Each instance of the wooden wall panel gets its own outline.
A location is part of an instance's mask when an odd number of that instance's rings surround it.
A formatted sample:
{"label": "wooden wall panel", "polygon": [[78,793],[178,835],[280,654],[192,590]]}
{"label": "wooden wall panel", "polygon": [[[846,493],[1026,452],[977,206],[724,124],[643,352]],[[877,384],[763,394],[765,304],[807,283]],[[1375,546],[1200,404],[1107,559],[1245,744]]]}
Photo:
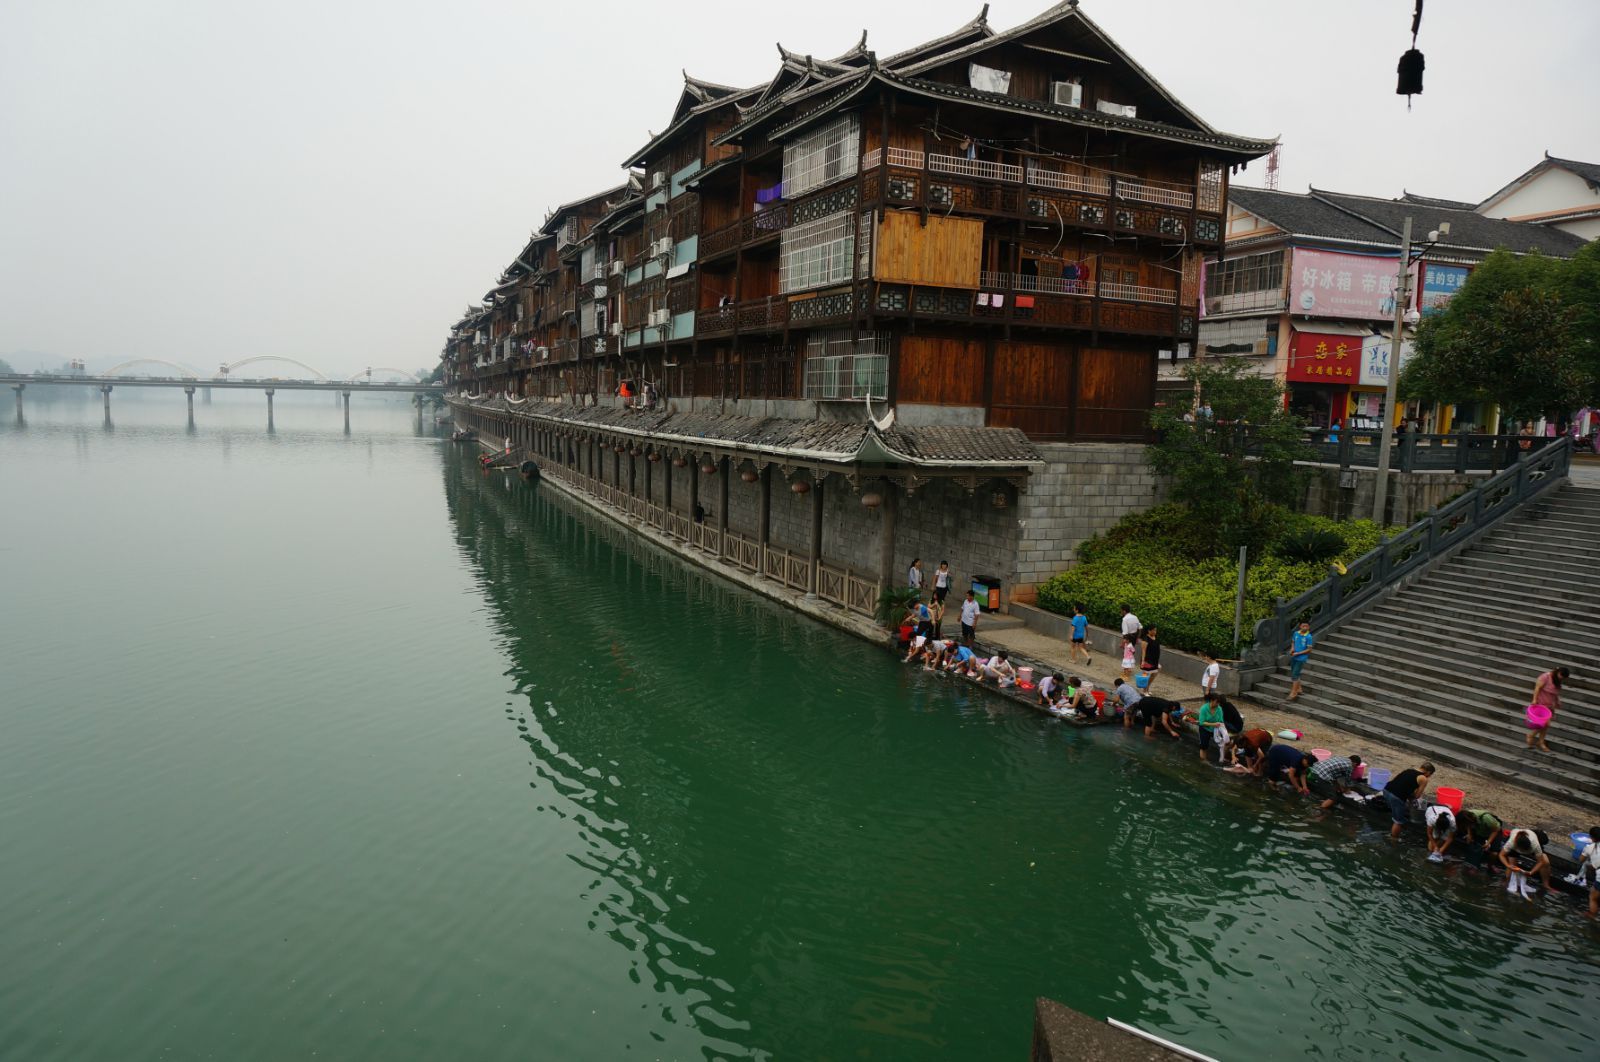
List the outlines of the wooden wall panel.
{"label": "wooden wall panel", "polygon": [[1078,370],[1078,437],[1088,439],[1139,439],[1147,433],[1149,411],[1154,405],[1155,355],[1154,350],[1120,350],[1105,348],[1085,348],[1080,351]]}
{"label": "wooden wall panel", "polygon": [[1070,434],[1074,351],[1070,344],[1056,342],[997,342],[990,421],[991,426],[1015,427],[1036,438],[1064,438]]}
{"label": "wooden wall panel", "polygon": [[897,401],[909,403],[979,406],[983,403],[984,342],[980,339],[944,338],[923,335],[902,335],[898,342]]}
{"label": "wooden wall panel", "polygon": [[878,244],[875,250],[875,278],[884,281],[972,289],[978,288],[983,245],[983,221],[976,219],[929,217],[925,226],[919,213],[911,211],[887,211],[877,231]]}

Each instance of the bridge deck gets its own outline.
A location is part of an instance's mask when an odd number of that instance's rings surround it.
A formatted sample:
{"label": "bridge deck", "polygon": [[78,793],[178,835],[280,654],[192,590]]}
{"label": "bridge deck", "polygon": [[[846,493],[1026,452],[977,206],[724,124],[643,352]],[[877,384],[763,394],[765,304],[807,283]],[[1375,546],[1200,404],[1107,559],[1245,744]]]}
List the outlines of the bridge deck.
{"label": "bridge deck", "polygon": [[343,391],[359,392],[444,393],[443,383],[358,381],[329,381],[282,379],[222,379],[191,377],[109,376],[34,373],[29,374],[0,374],[0,386],[35,385],[106,386],[119,387],[216,388],[225,389]]}

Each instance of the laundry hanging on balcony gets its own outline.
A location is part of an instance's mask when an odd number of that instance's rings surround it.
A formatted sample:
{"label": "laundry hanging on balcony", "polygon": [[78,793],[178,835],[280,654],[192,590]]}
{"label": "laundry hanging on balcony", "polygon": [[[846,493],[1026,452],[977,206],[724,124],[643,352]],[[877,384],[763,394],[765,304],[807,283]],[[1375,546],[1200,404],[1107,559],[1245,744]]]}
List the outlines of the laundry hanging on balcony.
{"label": "laundry hanging on balcony", "polygon": [[1012,76],[1011,72],[985,67],[972,62],[969,66],[969,84],[974,89],[1008,95]]}

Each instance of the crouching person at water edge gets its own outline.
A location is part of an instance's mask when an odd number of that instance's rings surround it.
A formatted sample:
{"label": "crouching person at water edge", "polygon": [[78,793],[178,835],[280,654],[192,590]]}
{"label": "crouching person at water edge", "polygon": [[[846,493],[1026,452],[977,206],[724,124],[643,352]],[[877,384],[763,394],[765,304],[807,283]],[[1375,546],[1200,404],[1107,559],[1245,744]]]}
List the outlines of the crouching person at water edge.
{"label": "crouching person at water edge", "polygon": [[1532,885],[1532,879],[1539,876],[1546,890],[1550,889],[1550,859],[1543,846],[1548,843],[1548,837],[1541,831],[1520,828],[1512,830],[1499,854],[1500,861],[1508,872],[1507,892],[1518,894],[1531,901],[1537,896]]}
{"label": "crouching person at water edge", "polygon": [[1420,800],[1426,791],[1430,778],[1435,772],[1434,764],[1424,761],[1419,767],[1401,771],[1393,777],[1383,791],[1392,818],[1391,838],[1398,840],[1404,827],[1410,822],[1410,808],[1413,801]]}
{"label": "crouching person at water edge", "polygon": [[1310,785],[1313,791],[1324,798],[1320,806],[1324,810],[1332,808],[1338,799],[1353,785],[1355,769],[1362,762],[1360,756],[1353,755],[1348,757],[1331,756],[1314,764],[1310,769]]}
{"label": "crouching person at water edge", "polygon": [[1424,817],[1429,854],[1428,859],[1432,862],[1442,862],[1458,833],[1463,827],[1459,827],[1452,811],[1448,806],[1435,804],[1428,807],[1425,812]]}

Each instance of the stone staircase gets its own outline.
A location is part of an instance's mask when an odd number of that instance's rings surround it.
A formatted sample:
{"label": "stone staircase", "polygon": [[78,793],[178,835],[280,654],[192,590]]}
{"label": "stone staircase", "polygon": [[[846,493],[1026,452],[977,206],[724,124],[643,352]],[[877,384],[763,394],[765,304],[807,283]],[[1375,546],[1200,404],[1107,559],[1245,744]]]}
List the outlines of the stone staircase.
{"label": "stone staircase", "polygon": [[[1333,631],[1321,636],[1304,676],[1305,691],[1294,706],[1305,715],[1459,766],[1513,782],[1531,791],[1590,810],[1600,810],[1600,489],[1567,485],[1531,504],[1413,583],[1379,599]],[[1559,664],[1572,668],[1560,711],[1549,733],[1550,754],[1526,749],[1525,711],[1537,674]],[[1286,666],[1255,689],[1262,703],[1280,704],[1290,689]],[[1378,763],[1393,770],[1406,765]]]}

